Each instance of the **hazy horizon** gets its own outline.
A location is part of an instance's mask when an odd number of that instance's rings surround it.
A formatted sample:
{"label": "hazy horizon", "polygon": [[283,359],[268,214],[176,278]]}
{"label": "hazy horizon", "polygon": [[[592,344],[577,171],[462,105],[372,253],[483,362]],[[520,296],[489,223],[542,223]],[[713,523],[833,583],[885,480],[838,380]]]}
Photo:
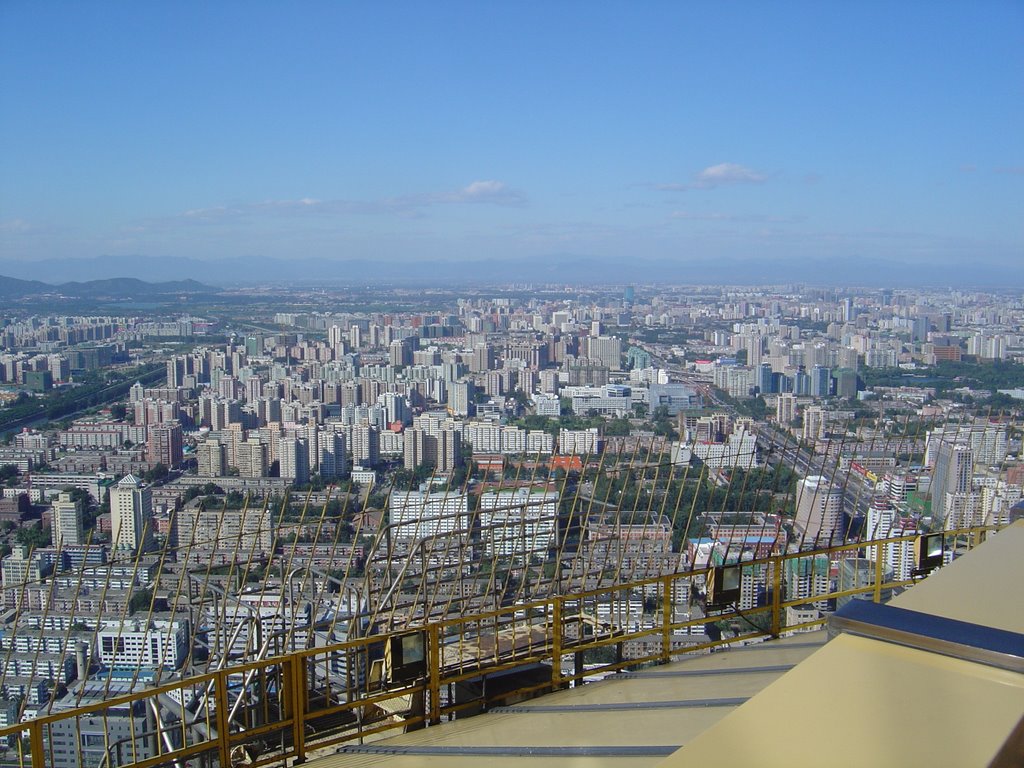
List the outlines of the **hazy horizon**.
{"label": "hazy horizon", "polygon": [[510,284],[515,283],[584,285],[643,284],[767,286],[780,285],[914,289],[973,288],[1014,293],[1024,289],[1024,273],[998,265],[974,262],[967,273],[960,264],[934,265],[926,270],[912,265],[892,265],[883,261],[852,260],[840,263],[822,259],[783,267],[754,260],[722,260],[681,263],[648,259],[601,259],[565,253],[559,256],[511,261],[424,261],[406,262],[381,260],[279,259],[244,257],[203,260],[181,258],[132,256],[54,259],[39,261],[0,261],[0,276],[52,284],[132,277],[154,283],[191,279],[217,288],[272,283],[284,285],[420,284],[431,285]]}

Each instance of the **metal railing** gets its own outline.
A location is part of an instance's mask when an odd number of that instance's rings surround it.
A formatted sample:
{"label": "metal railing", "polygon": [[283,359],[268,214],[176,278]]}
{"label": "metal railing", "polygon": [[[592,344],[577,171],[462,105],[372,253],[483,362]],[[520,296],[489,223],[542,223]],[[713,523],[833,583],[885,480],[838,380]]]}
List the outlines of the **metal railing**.
{"label": "metal railing", "polygon": [[[317,749],[443,722],[508,700],[584,683],[586,677],[646,664],[665,663],[677,656],[821,626],[826,617],[788,624],[787,608],[859,597],[879,602],[915,582],[888,576],[885,563],[895,546],[905,553],[915,536],[910,535],[765,557],[741,562],[749,606],[706,615],[694,606],[692,587],[704,581],[710,567],[525,602],[323,647],[308,648],[167,683],[0,728],[0,740],[9,746],[0,764],[57,768],[173,765],[177,768],[302,761]],[[994,525],[945,532],[947,549],[954,557],[982,542]],[[393,656],[385,666],[391,643],[410,637],[423,656],[404,662],[413,673],[396,677]],[[822,557],[831,563],[853,561],[854,584],[840,580],[833,590]],[[496,691],[494,681],[512,669],[524,674]],[[704,628],[724,625],[722,637]]]}

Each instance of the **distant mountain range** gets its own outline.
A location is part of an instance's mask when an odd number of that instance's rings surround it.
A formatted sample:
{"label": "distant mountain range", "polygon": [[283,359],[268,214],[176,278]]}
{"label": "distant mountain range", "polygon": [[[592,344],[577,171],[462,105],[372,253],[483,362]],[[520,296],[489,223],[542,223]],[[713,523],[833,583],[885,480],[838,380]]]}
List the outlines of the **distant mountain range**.
{"label": "distant mountain range", "polygon": [[[282,259],[256,256],[206,260],[174,257],[109,256],[28,261],[0,260],[0,273],[31,282],[33,291],[74,290],[86,298],[107,292],[140,296],[173,293],[210,291],[209,284],[227,286],[267,284],[300,286],[389,284],[458,285],[501,282],[591,284],[657,283],[692,284],[770,285],[795,283],[826,286],[957,287],[977,286],[1020,287],[1022,274],[1000,264],[974,260],[968,272],[961,263],[930,263],[925,265],[867,258],[833,259],[724,259],[687,257],[647,259],[639,256],[620,259],[563,253],[524,259],[482,259],[473,261],[342,259],[312,258]],[[78,282],[48,287],[36,280],[55,275]],[[9,278],[0,278],[0,296],[23,293],[23,288],[12,289]],[[116,280],[94,280],[111,275],[127,276]]]}
{"label": "distant mountain range", "polygon": [[75,281],[54,285],[35,280],[27,280],[0,275],[0,298],[19,298],[45,295],[50,296],[58,295],[71,298],[88,299],[144,299],[179,294],[214,293],[219,290],[190,279],[153,283],[130,277],[123,277],[75,282]]}

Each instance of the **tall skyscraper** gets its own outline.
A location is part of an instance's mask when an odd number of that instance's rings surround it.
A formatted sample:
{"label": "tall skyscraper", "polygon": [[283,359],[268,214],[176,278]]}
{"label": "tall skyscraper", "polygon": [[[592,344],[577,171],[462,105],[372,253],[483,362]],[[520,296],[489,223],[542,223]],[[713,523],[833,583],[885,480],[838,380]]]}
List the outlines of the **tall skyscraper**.
{"label": "tall skyscraper", "polygon": [[299,485],[308,483],[310,475],[308,445],[307,439],[283,437],[278,441],[279,473],[281,478],[290,480]]}
{"label": "tall skyscraper", "polygon": [[617,370],[621,369],[622,341],[618,337],[610,336],[601,336],[597,337],[588,337],[587,343],[588,349],[588,357],[599,361],[610,369]]}
{"label": "tall skyscraper", "polygon": [[266,476],[269,462],[267,445],[255,438],[239,442],[237,453],[238,454],[237,465],[240,476],[253,478]]}
{"label": "tall skyscraper", "polygon": [[826,424],[824,408],[817,406],[807,406],[803,412],[803,418],[802,439],[809,442],[812,442],[822,437]]}
{"label": "tall skyscraper", "polygon": [[831,370],[825,366],[815,365],[811,372],[811,393],[816,397],[826,397],[830,394],[831,384]]}
{"label": "tall skyscraper", "polygon": [[183,442],[181,425],[177,422],[169,422],[151,425],[148,429],[147,455],[150,462],[160,463],[169,468],[179,467],[183,459]]}
{"label": "tall skyscraper", "polygon": [[152,539],[152,499],[150,489],[142,484],[134,475],[128,474],[109,490],[110,500],[113,549],[132,552],[146,551]]}
{"label": "tall skyscraper", "polygon": [[835,381],[835,395],[840,398],[853,399],[857,397],[857,375],[854,370],[847,368],[841,368],[834,371],[832,377]]}
{"label": "tall skyscraper", "polygon": [[197,446],[197,474],[202,477],[217,477],[225,475],[228,467],[227,447],[216,439],[208,438]]}
{"label": "tall skyscraper", "polygon": [[742,348],[746,350],[747,356],[747,365],[756,368],[762,364],[763,353],[764,337],[759,333],[742,334]]}
{"label": "tall skyscraper", "polygon": [[449,408],[454,415],[465,416],[472,416],[475,412],[475,397],[476,389],[475,384],[471,381],[465,380],[461,380],[453,383],[449,390]]}
{"label": "tall skyscraper", "polygon": [[321,477],[325,480],[332,480],[340,478],[346,470],[348,466],[345,434],[329,430],[320,430],[318,437],[319,455],[319,470]]}
{"label": "tall skyscraper", "polygon": [[782,383],[779,391],[790,391],[799,396],[808,396],[813,394],[812,389],[812,377],[803,370],[799,370],[791,377],[782,376],[783,379],[791,379],[792,383],[792,387],[788,388]]}
{"label": "tall skyscraper", "polygon": [[947,440],[942,440],[936,444],[935,459],[931,488],[933,522],[938,525],[945,525],[947,516],[947,499],[951,496],[968,493],[972,489],[974,453],[970,445],[957,443]]}
{"label": "tall skyscraper", "polygon": [[335,323],[328,330],[328,344],[338,357],[344,354],[345,349],[344,330]]}
{"label": "tall skyscraper", "polygon": [[796,411],[795,396],[792,394],[780,394],[777,401],[777,410],[776,417],[779,424],[784,426],[789,424],[795,417]]}
{"label": "tall skyscraper", "polygon": [[824,476],[812,475],[801,479],[797,485],[795,525],[802,533],[803,541],[808,545],[842,540],[842,491],[832,486]]}
{"label": "tall skyscraper", "polygon": [[351,437],[351,446],[350,453],[353,462],[365,467],[374,467],[380,462],[380,444],[379,431],[377,427],[365,422],[352,426]]}
{"label": "tall skyscraper", "polygon": [[378,404],[384,408],[385,414],[385,420],[388,425],[398,421],[404,425],[411,423],[412,419],[412,411],[405,395],[395,392],[386,392],[378,397]]}
{"label": "tall skyscraper", "polygon": [[81,502],[74,500],[69,492],[61,492],[52,505],[53,514],[52,525],[54,544],[58,549],[69,546],[84,544],[83,523],[83,510]]}

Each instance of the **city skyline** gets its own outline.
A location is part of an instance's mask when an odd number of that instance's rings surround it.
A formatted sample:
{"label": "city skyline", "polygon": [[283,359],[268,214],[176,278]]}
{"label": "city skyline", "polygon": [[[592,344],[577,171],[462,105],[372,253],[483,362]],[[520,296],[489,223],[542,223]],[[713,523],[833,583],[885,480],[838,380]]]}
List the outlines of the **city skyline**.
{"label": "city skyline", "polygon": [[724,7],[539,5],[343,6],[313,3],[289,14],[267,4],[132,6],[118,3],[73,7],[10,3],[0,9],[3,171],[0,186],[0,273],[48,279],[66,259],[189,259],[197,263],[438,262],[457,272],[459,263],[530,262],[611,267],[640,263],[716,281],[715,266],[749,270],[748,280],[797,280],[808,271],[828,274],[830,264],[891,268],[897,279],[1018,281],[1024,233],[1019,215],[1024,179],[1021,84],[1023,12],[1015,3],[760,7],[750,2]]}

